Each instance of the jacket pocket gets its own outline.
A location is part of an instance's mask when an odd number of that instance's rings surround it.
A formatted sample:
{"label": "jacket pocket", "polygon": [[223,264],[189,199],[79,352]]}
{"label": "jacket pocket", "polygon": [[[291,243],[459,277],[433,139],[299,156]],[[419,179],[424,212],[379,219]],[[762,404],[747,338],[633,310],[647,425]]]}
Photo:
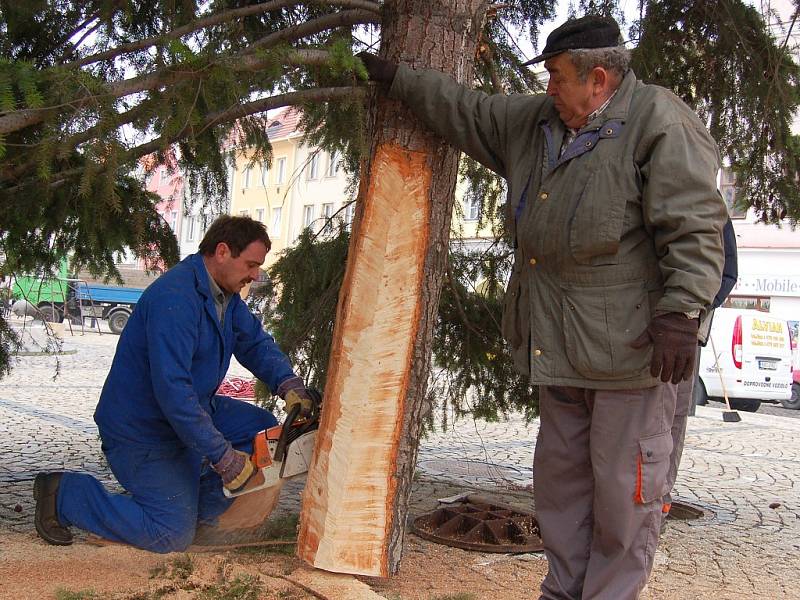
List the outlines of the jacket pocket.
{"label": "jacket pocket", "polygon": [[512,351],[518,349],[522,344],[523,333],[522,330],[522,312],[525,308],[522,303],[522,270],[515,264],[506,288],[506,294],[503,300],[503,315],[500,324],[500,328],[503,336],[510,346]]}
{"label": "jacket pocket", "polygon": [[597,287],[575,287],[562,289],[563,329],[568,360],[574,369],[585,378],[599,380],[629,379],[639,375],[649,369],[651,352],[631,348],[629,344],[644,331],[650,320],[650,309],[647,291],[642,281],[616,285]]}
{"label": "jacket pocket", "polygon": [[607,161],[592,173],[581,194],[570,222],[569,245],[571,253],[577,263],[591,265],[619,264],[618,252],[623,232],[626,208],[629,203],[637,204],[640,202],[632,167],[629,172],[618,163]]}
{"label": "jacket pocket", "polygon": [[667,479],[673,442],[671,432],[666,432],[640,439],[638,449],[636,482],[634,494],[634,501],[638,504],[645,504],[662,498],[667,490]]}

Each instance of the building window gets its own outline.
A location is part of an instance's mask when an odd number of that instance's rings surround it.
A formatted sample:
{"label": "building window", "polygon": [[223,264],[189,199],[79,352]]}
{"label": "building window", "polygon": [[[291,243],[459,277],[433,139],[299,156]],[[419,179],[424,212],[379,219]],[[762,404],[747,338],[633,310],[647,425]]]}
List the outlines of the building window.
{"label": "building window", "polygon": [[353,221],[355,209],[355,201],[350,201],[345,210],[345,222],[347,230],[349,231]]}
{"label": "building window", "polygon": [[277,159],[276,164],[276,184],[282,184],[285,178],[286,164],[286,157],[282,157]]}
{"label": "building window", "polygon": [[260,221],[258,222],[264,223],[264,219],[265,209],[263,208],[258,208],[256,209],[255,210],[255,220]]}
{"label": "building window", "polygon": [[275,236],[278,236],[280,232],[282,207],[275,207],[272,211],[272,221],[271,230]]}
{"label": "building window", "polygon": [[243,178],[243,188],[249,188],[251,183],[251,175],[252,169],[251,167],[247,167],[244,171]]}
{"label": "building window", "polygon": [[228,170],[228,181],[229,191],[233,190],[235,185],[236,165],[232,163],[229,163]]}
{"label": "building window", "polygon": [[248,217],[249,215],[249,211],[247,210],[240,210],[239,212],[239,216],[244,217]]}
{"label": "building window", "polygon": [[264,187],[268,186],[269,171],[267,163],[262,163],[261,168],[261,186]]}
{"label": "building window", "polygon": [[723,168],[721,174],[720,191],[725,202],[728,208],[729,216],[733,219],[741,219],[746,217],[747,209],[741,209],[741,191],[736,185],[736,180],[734,172],[727,168]]}
{"label": "building window", "polygon": [[307,175],[308,180],[314,180],[318,179],[319,175],[319,152],[317,151],[312,154],[309,159]]}
{"label": "building window", "polygon": [[339,167],[340,158],[337,152],[334,152],[329,155],[329,159],[327,173],[327,177],[336,177],[338,173]]}
{"label": "building window", "polygon": [[470,197],[465,198],[465,220],[476,220],[479,218],[480,210],[480,200],[474,197],[470,196]]}
{"label": "building window", "polygon": [[186,241],[193,242],[195,238],[197,217],[193,216],[189,216],[187,220],[186,233]]}
{"label": "building window", "polygon": [[322,215],[325,221],[324,226],[324,232],[329,234],[332,230],[332,226],[331,219],[333,212],[333,203],[324,203],[322,206]]}
{"label": "building window", "polygon": [[172,211],[170,214],[170,226],[173,232],[177,232],[177,215],[178,215],[177,211]]}
{"label": "building window", "polygon": [[314,220],[314,205],[304,205],[303,221],[304,227],[309,227]]}

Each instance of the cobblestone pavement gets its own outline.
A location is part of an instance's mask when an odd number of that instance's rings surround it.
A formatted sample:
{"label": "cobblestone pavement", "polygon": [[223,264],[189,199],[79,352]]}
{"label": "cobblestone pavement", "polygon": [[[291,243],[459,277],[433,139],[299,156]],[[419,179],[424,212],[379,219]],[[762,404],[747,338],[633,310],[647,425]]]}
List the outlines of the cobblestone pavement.
{"label": "cobblestone pavement", "polygon": [[[696,417],[690,419],[683,464],[676,487],[677,497],[704,510],[704,517],[693,521],[673,521],[663,536],[647,598],[800,598],[796,583],[800,563],[800,420],[741,412],[742,423],[723,424],[720,409],[699,406]],[[116,485],[104,462],[92,416],[118,337],[97,332],[65,337],[59,357],[36,355],[35,343],[27,343],[31,355],[19,357],[11,374],[0,382],[0,435],[3,439],[4,457],[0,464],[0,544],[3,530],[33,533],[32,481],[37,471],[55,469],[78,470],[92,473],[113,489]],[[436,499],[459,492],[477,490],[520,505],[531,506],[533,444],[538,424],[513,415],[507,422],[489,424],[462,419],[445,432],[431,434],[421,442],[415,489],[412,499],[412,515],[436,507]],[[297,511],[302,481],[285,487],[281,511]],[[247,375],[241,367],[233,367],[232,375]],[[41,330],[33,329],[34,337],[41,339]]]}

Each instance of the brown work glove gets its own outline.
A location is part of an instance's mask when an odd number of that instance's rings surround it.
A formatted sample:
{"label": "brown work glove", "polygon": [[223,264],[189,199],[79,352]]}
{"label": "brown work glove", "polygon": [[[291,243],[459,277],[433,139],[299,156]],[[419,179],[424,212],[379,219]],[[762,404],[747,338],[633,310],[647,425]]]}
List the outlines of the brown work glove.
{"label": "brown work glove", "polygon": [[693,373],[698,340],[697,339],[699,320],[687,318],[683,313],[667,313],[653,318],[648,326],[640,336],[630,344],[632,348],[641,349],[652,343],[653,350],[650,373],[654,377],[660,377],[661,381],[676,384],[683,380],[689,380]]}
{"label": "brown work glove", "polygon": [[397,64],[379,57],[366,51],[362,51],[356,55],[363,63],[368,73],[370,80],[391,85],[395,76],[398,66]]}
{"label": "brown work glove", "polygon": [[313,408],[313,401],[303,381],[300,377],[293,377],[280,384],[277,391],[278,396],[284,399],[285,403],[284,410],[288,413],[294,405],[300,404],[301,408],[300,416],[308,417],[311,413]]}
{"label": "brown work glove", "polygon": [[222,477],[223,486],[232,492],[236,492],[243,488],[249,480],[256,472],[249,455],[247,453],[236,450],[230,445],[226,451],[218,462],[212,465],[213,470]]}

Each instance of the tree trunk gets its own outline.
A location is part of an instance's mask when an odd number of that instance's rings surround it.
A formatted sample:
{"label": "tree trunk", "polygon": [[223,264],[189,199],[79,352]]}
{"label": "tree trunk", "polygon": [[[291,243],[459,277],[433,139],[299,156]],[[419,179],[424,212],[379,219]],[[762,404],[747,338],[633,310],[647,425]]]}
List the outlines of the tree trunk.
{"label": "tree trunk", "polygon": [[[384,576],[396,573],[400,562],[407,509],[416,459],[431,352],[431,340],[448,249],[448,240],[457,172],[458,152],[433,135],[402,106],[379,93],[372,104],[373,140],[369,163],[363,173],[346,274],[340,295],[321,423],[314,456],[303,497],[298,555],[313,566],[337,572]],[[417,68],[431,67],[448,73],[461,82],[471,79],[476,46],[487,5],[486,0],[401,0],[388,5],[383,22],[381,55]]]}

